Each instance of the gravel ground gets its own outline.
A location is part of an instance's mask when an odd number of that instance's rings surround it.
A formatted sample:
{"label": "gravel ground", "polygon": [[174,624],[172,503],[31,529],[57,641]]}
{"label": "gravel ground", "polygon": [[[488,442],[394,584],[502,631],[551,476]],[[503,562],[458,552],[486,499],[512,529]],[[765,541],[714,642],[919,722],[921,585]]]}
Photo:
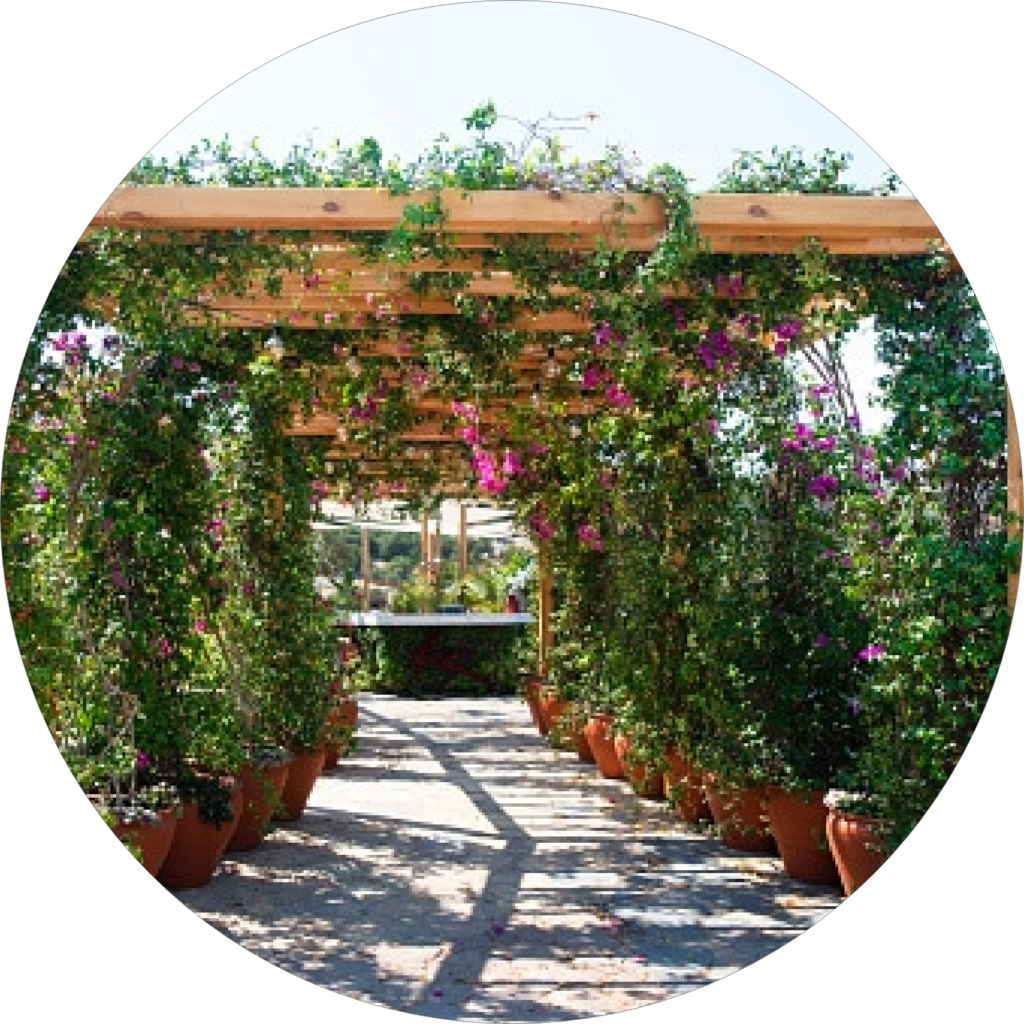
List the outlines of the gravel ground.
{"label": "gravel ground", "polygon": [[549,1021],[577,1020],[635,1008],[703,986],[763,957],[826,915],[840,900],[839,890],[796,882],[785,875],[777,858],[736,853],[679,823],[661,803],[637,799],[625,783],[605,780],[572,754],[552,751],[537,734],[524,703],[515,698],[412,701],[363,694],[356,752],[320,778],[301,820],[278,829],[252,853],[229,855],[208,887],[176,893],[190,909],[265,960],[337,993],[407,1012],[448,1020]]}

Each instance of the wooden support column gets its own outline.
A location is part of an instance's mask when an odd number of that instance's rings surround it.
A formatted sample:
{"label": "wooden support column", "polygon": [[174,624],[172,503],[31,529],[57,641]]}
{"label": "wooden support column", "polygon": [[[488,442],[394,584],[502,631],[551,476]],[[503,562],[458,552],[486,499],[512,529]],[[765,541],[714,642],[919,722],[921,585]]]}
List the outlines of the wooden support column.
{"label": "wooden support column", "polygon": [[361,530],[361,570],[363,585],[362,605],[364,611],[368,611],[370,607],[370,594],[372,567],[370,555],[370,533],[368,528],[364,527]]}
{"label": "wooden support column", "polygon": [[459,502],[458,542],[457,546],[458,566],[458,574],[460,579],[464,578],[468,571],[468,561],[467,509],[465,503]]}
{"label": "wooden support column", "polygon": [[423,580],[429,579],[430,573],[430,553],[429,522],[427,513],[423,512],[421,520],[421,559],[420,572]]}
{"label": "wooden support column", "polygon": [[548,656],[551,645],[551,616],[553,597],[550,557],[546,544],[542,542],[539,550],[538,567],[538,672],[542,679],[546,678],[548,667]]}
{"label": "wooden support column", "polygon": [[[1007,387],[1007,425],[1008,459],[1007,465],[1008,479],[1008,491],[1007,496],[1008,510],[1011,514],[1024,515],[1024,479],[1022,479],[1022,464],[1020,440],[1016,425],[1014,411]],[[1019,565],[1018,572],[1010,575],[1008,581],[1008,606],[1013,615],[1020,577]],[[1019,533],[1020,527],[1016,524],[1009,527],[1010,537]]]}

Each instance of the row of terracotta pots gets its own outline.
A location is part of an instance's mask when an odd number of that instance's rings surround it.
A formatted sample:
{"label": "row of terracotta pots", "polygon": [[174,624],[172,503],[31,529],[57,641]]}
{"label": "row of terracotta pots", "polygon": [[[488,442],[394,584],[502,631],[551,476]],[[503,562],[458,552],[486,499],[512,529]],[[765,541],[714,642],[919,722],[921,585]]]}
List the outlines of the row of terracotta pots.
{"label": "row of terracotta pots", "polygon": [[[157,821],[120,824],[113,828],[119,837],[141,849],[145,869],[169,888],[191,888],[208,884],[224,852],[245,852],[257,848],[273,820],[290,822],[300,819],[320,772],[336,765],[340,750],[330,748],[293,754],[290,761],[269,765],[245,764],[235,778],[220,780],[232,790],[231,821],[217,824],[204,821],[194,800],[184,801],[177,814],[171,808],[161,812]],[[339,704],[338,714],[345,725],[354,730],[359,709],[354,698],[345,698]]]}
{"label": "row of terracotta pots", "polygon": [[[757,853],[779,853],[786,873],[800,880],[827,885],[841,884],[847,896],[857,889],[885,859],[871,848],[877,840],[876,821],[843,814],[824,805],[824,793],[793,794],[776,787],[739,788],[722,785],[713,775],[686,761],[675,749],[665,752],[666,773],[628,764],[629,738],[615,733],[612,715],[592,715],[585,725],[564,730],[572,737],[581,760],[594,762],[604,778],[628,780],[639,796],[654,799],[671,796],[676,815],[688,825],[711,819],[722,829],[722,843],[734,849]],[[570,714],[572,705],[534,679],[527,684],[526,697],[532,716],[541,736],[559,732],[558,721]]]}

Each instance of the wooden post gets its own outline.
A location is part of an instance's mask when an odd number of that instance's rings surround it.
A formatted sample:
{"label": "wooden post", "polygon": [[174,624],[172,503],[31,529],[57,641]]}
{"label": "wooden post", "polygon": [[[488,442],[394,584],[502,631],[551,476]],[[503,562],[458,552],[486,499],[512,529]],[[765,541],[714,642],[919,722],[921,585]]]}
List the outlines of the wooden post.
{"label": "wooden post", "polygon": [[[1020,440],[1016,425],[1014,411],[1007,387],[1007,425],[1008,459],[1007,465],[1008,481],[1007,502],[1008,512],[1019,516],[1024,514],[1024,479],[1022,479],[1022,465]],[[1019,565],[1018,572],[1010,575],[1008,581],[1008,605],[1011,616],[1013,614],[1020,578]],[[1009,527],[1009,536],[1015,536],[1021,528],[1015,524]]]}
{"label": "wooden post", "polygon": [[458,574],[460,579],[464,578],[468,571],[468,546],[467,523],[467,509],[465,503],[459,502],[458,550]]}
{"label": "wooden post", "polygon": [[364,527],[361,530],[361,555],[363,587],[363,593],[362,602],[364,611],[369,611],[370,605],[370,592],[372,568],[370,556],[370,546],[369,542],[370,536],[368,528]]}
{"label": "wooden post", "polygon": [[441,518],[440,513],[435,525],[435,531],[432,540],[431,565],[431,577],[432,581],[439,581],[441,577],[442,545],[441,534]]}
{"label": "wooden post", "polygon": [[430,571],[430,554],[429,531],[429,522],[427,513],[423,512],[421,520],[421,564],[420,568],[421,576],[424,581],[429,579]]}
{"label": "wooden post", "polygon": [[545,543],[541,542],[538,561],[538,672],[542,679],[546,678],[548,667],[548,655],[551,645],[551,616],[553,596],[549,554]]}

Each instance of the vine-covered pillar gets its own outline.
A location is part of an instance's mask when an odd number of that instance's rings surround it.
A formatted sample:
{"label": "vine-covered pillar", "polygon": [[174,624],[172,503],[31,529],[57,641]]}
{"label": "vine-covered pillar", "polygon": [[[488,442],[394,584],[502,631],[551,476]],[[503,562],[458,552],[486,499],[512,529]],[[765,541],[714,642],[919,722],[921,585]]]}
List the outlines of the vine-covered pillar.
{"label": "vine-covered pillar", "polygon": [[468,545],[467,522],[467,509],[465,503],[459,502],[459,516],[457,553],[458,561],[458,575],[460,580],[464,578],[468,571]]}
{"label": "vine-covered pillar", "polygon": [[538,673],[542,678],[546,678],[548,667],[548,658],[551,646],[551,616],[553,601],[553,591],[551,569],[551,558],[548,546],[545,542],[541,542],[538,560]]}
{"label": "vine-covered pillar", "polygon": [[[1022,479],[1022,466],[1020,440],[1017,430],[1012,402],[1007,387],[1007,429],[1008,451],[1007,472],[1008,470],[1007,497],[1008,513],[1019,516],[1024,514],[1024,479]],[[1008,605],[1011,616],[1013,613],[1019,584],[1020,574],[1018,565],[1018,572],[1010,574],[1008,582]],[[1019,526],[1013,523],[1010,527],[1011,537],[1019,532]]]}
{"label": "vine-covered pillar", "polygon": [[424,582],[428,581],[430,577],[430,553],[429,520],[427,512],[423,512],[421,520],[421,560],[420,567],[421,577]]}
{"label": "vine-covered pillar", "polygon": [[362,600],[363,612],[370,611],[370,599],[372,566],[370,554],[370,533],[368,528],[364,527],[360,530],[361,552]]}

